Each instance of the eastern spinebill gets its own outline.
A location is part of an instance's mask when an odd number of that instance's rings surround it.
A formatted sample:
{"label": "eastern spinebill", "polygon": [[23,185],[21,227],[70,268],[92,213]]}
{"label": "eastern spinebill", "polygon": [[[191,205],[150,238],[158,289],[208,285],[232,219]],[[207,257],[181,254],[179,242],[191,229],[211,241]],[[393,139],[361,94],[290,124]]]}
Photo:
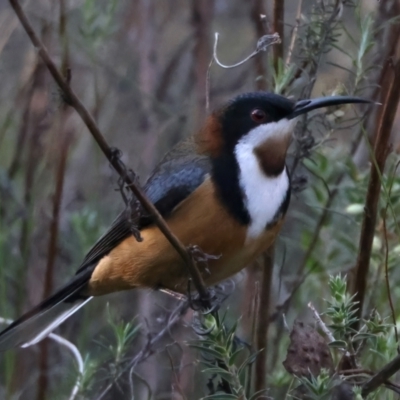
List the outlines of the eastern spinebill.
{"label": "eastern spinebill", "polygon": [[[170,151],[154,170],[144,187],[145,192],[165,219],[172,232],[187,246],[196,245],[206,254],[218,256],[209,260],[207,268],[202,274],[206,285],[212,285],[233,275],[250,263],[273,243],[282,225],[290,200],[290,179],[285,163],[287,151],[298,116],[318,108],[349,103],[368,103],[364,99],[346,96],[320,98],[295,102],[274,93],[257,92],[240,95],[210,115],[199,133]],[[18,346],[25,347],[39,342],[65,320],[95,296],[138,287],[165,289],[185,294],[188,287],[188,272],[182,259],[146,213],[139,208],[133,218],[143,240],[137,241],[131,231],[132,215],[128,217],[126,212],[121,213],[108,230],[88,253],[73,278],[53,295],[15,321],[0,333],[0,352]]]}

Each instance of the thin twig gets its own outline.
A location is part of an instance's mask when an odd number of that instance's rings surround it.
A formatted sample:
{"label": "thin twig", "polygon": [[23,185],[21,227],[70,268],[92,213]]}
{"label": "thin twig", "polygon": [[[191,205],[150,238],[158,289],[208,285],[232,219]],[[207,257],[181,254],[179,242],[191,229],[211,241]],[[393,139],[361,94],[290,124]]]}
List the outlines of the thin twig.
{"label": "thin twig", "polygon": [[205,91],[206,89],[206,105],[205,103],[206,109],[206,113],[208,114],[210,110],[210,101],[211,81],[211,68],[214,62],[214,56],[210,61],[207,71],[206,80],[206,86]]}
{"label": "thin twig", "polygon": [[144,378],[136,372],[132,370],[130,374],[130,383],[131,395],[131,399],[135,399],[134,393],[133,388],[134,390],[133,383],[133,375],[142,382],[148,391],[147,399],[152,399],[153,397],[153,395],[151,387],[145,378]]}
{"label": "thin twig", "polygon": [[[208,89],[205,94],[203,89],[209,85],[209,78],[208,74],[209,68],[209,56],[212,44],[211,35],[214,10],[214,0],[204,0],[200,1],[196,0],[191,0],[191,11],[192,15],[191,19],[191,23],[193,27],[194,36],[193,57],[192,67],[195,78],[195,94],[197,99],[196,116],[196,125],[199,125],[204,118],[209,108]],[[206,105],[206,109],[204,111],[204,105]]]}
{"label": "thin twig", "polygon": [[266,51],[270,46],[280,42],[281,39],[277,33],[275,33],[272,35],[265,35],[260,38],[257,43],[256,48],[251,54],[244,59],[235,64],[231,65],[224,65],[219,61],[217,53],[217,49],[219,34],[220,33],[216,32],[213,50],[213,56],[211,59],[207,69],[205,89],[206,91],[206,111],[209,111],[210,99],[210,91],[211,83],[210,85],[211,77],[211,67],[215,61],[215,63],[222,68],[227,69],[235,68],[245,63],[254,57],[261,52]]}
{"label": "thin twig", "polygon": [[66,348],[71,352],[75,359],[77,363],[78,371],[78,376],[70,395],[69,400],[74,400],[78,394],[80,389],[80,385],[84,370],[84,362],[82,357],[78,349],[74,344],[62,337],[51,332],[48,337],[52,340],[58,343]]}
{"label": "thin twig", "polygon": [[[59,124],[61,128],[60,148],[59,146],[57,153],[59,155],[58,164],[56,167],[55,179],[56,183],[55,192],[53,196],[52,213],[49,230],[49,236],[47,252],[47,260],[46,264],[44,285],[43,292],[43,299],[47,298],[51,294],[53,286],[55,265],[56,259],[58,252],[59,224],[63,191],[68,153],[71,142],[69,136],[71,132],[65,130],[64,124],[60,121],[65,121],[65,114],[60,116]],[[47,371],[48,373],[48,341],[43,341],[39,343],[40,351],[40,374],[38,382],[38,393],[37,400],[45,399],[48,386]]]}
{"label": "thin twig", "polygon": [[51,59],[45,47],[35,33],[26,15],[17,0],[9,0],[11,5],[29,37],[52,76],[64,94],[66,102],[75,109],[105,155],[110,163],[142,205],[147,212],[151,215],[155,223],[170,243],[175,249],[184,261],[187,267],[195,288],[198,292],[205,306],[210,307],[209,295],[201,275],[192,256],[176,236],[171,231],[163,218],[154,205],[150,202],[140,186],[136,182],[133,172],[128,173],[127,169],[118,156],[118,152],[109,146],[92,116],[63,77]]}
{"label": "thin twig", "polygon": [[129,361],[125,367],[120,369],[119,373],[102,391],[99,396],[96,397],[96,400],[102,400],[111,389],[115,383],[122,375],[122,374],[128,370],[133,371],[136,366],[144,361],[156,352],[154,345],[162,339],[168,334],[170,334],[171,329],[181,318],[185,314],[189,307],[189,301],[182,301],[179,305],[170,315],[168,320],[164,328],[160,330],[157,334],[153,336],[149,336],[148,342],[144,345],[142,349],[133,359]]}
{"label": "thin twig", "polygon": [[169,349],[170,346],[166,346],[166,353],[170,363],[170,367],[172,372],[173,378],[174,383],[172,383],[172,387],[177,389],[178,392],[182,399],[183,400],[187,400],[187,398],[185,395],[184,391],[181,386],[179,379],[179,377],[176,372],[176,368],[175,368],[173,359]]}
{"label": "thin twig", "polygon": [[[80,388],[81,378],[83,374],[84,370],[84,362],[82,356],[79,351],[77,347],[72,343],[64,338],[54,333],[49,333],[48,338],[56,342],[70,351],[74,358],[77,364],[78,374],[75,384],[72,389],[70,395],[68,399],[70,400],[74,400],[79,392]],[[13,321],[12,320],[0,317],[0,323],[6,324],[10,325]]]}
{"label": "thin twig", "polygon": [[308,308],[313,312],[313,316],[317,323],[320,328],[324,333],[331,343],[335,341],[335,339],[333,335],[322,320],[318,312],[315,308],[311,302],[308,303]]}
{"label": "thin twig", "polygon": [[[263,0],[253,0],[250,12],[250,16],[252,20],[256,37],[257,38],[261,37],[268,32],[267,27],[266,12],[264,2]],[[265,65],[265,58],[260,54],[254,57],[254,65],[256,73],[256,81],[255,79],[256,90],[263,91],[267,90],[267,71]]]}
{"label": "thin twig", "polygon": [[[254,286],[254,294],[250,312],[251,317],[252,315],[251,338],[251,342],[253,350],[256,343],[256,339],[257,339],[256,335],[257,333],[256,328],[258,325],[258,320],[259,298],[260,300],[259,291],[259,281],[257,280]],[[251,390],[254,372],[255,368],[255,364],[253,363],[249,365],[247,374],[246,379],[245,391],[247,396],[251,397]]]}
{"label": "thin twig", "polygon": [[293,53],[293,52],[297,37],[298,29],[300,25],[301,17],[302,6],[303,0],[299,0],[298,7],[296,16],[295,25],[292,32],[291,39],[285,63],[286,67],[290,65]]}
{"label": "thin twig", "polygon": [[273,55],[274,65],[275,71],[278,71],[278,66],[279,60],[283,60],[283,53],[284,45],[283,47],[284,33],[284,4],[285,4],[284,0],[274,0],[273,7],[273,25],[272,30],[282,39],[278,43],[278,45],[273,47]]}
{"label": "thin twig", "polygon": [[252,58],[262,51],[266,51],[270,46],[276,44],[281,43],[280,37],[278,33],[275,33],[271,35],[265,35],[260,38],[257,43],[256,49],[248,56],[239,62],[232,65],[226,65],[221,63],[218,58],[217,53],[217,49],[219,34],[217,31],[215,34],[215,39],[213,53],[213,58],[217,65],[224,69],[228,69],[235,68],[245,63]]}
{"label": "thin twig", "polygon": [[[55,172],[55,191],[52,200],[52,214],[49,229],[49,237],[47,251],[47,259],[45,271],[45,276],[43,292],[43,299],[46,299],[52,292],[55,264],[58,251],[59,225],[66,169],[67,165],[67,160],[71,143],[71,132],[65,128],[65,122],[70,112],[66,104],[62,104],[59,117],[56,120],[57,127],[60,131],[60,139],[58,144]],[[47,391],[49,386],[48,371],[49,366],[48,347],[48,341],[44,340],[39,345],[40,352],[39,359],[39,375],[37,389],[37,400],[42,400],[46,399]],[[69,59],[68,42],[66,32],[67,21],[66,14],[66,5],[64,0],[60,0],[59,25],[59,32],[63,47],[63,60],[61,68],[69,84],[71,76],[68,69]]]}
{"label": "thin twig", "polygon": [[268,334],[270,323],[269,314],[271,298],[272,279],[274,263],[274,246],[272,246],[263,254],[261,272],[261,278],[257,313],[256,336],[256,351],[260,352],[256,358],[254,370],[255,374],[255,392],[261,391],[267,387],[267,383],[266,381],[268,372],[267,367],[268,348],[267,344]]}

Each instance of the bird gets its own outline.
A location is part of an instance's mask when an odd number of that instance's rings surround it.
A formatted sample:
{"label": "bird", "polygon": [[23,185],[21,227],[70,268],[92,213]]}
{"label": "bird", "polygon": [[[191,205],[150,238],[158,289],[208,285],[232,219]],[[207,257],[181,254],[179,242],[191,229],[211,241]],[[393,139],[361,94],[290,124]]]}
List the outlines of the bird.
{"label": "bird", "polygon": [[[196,246],[209,256],[206,268],[200,270],[207,287],[230,277],[248,265],[273,244],[281,228],[290,202],[291,186],[289,173],[286,164],[286,155],[298,117],[315,109],[352,103],[368,103],[365,99],[349,96],[335,96],[295,101],[275,93],[261,91],[241,94],[215,110],[207,117],[203,126],[197,133],[177,145],[161,160],[143,186],[144,192],[167,222],[169,228],[185,246]],[[137,288],[163,289],[186,295],[188,288],[188,274],[184,261],[168,241],[151,218],[139,205],[120,213],[107,231],[99,239],[88,253],[72,279],[48,298],[13,322],[0,333],[0,351],[33,345],[47,336],[64,321],[93,298],[113,292]],[[140,241],[132,234],[132,222],[140,234]]]}

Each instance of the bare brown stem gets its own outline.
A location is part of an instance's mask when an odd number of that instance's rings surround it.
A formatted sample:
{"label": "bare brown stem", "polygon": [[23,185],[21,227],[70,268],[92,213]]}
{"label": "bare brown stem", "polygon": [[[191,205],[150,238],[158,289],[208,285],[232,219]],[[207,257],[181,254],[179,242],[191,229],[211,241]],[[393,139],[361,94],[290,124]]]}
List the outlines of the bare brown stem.
{"label": "bare brown stem", "polygon": [[53,62],[43,44],[37,36],[32,27],[26,15],[17,0],[9,0],[10,3],[35,48],[52,76],[62,91],[67,103],[75,109],[110,163],[142,205],[147,212],[151,215],[155,223],[184,261],[194,285],[205,305],[209,307],[209,295],[201,275],[192,256],[176,236],[171,231],[163,218],[154,205],[148,200],[146,195],[131,174],[127,173],[127,169],[118,156],[116,151],[109,146],[94,120],[92,116],[63,77]]}
{"label": "bare brown stem", "polygon": [[284,4],[285,4],[284,0],[274,0],[273,7],[273,27],[272,32],[277,32],[280,38],[281,38],[281,42],[274,46],[273,50],[274,67],[277,71],[279,59],[283,60],[284,38]]}
{"label": "bare brown stem", "polygon": [[193,72],[195,76],[196,95],[197,99],[196,121],[197,125],[205,116],[206,104],[206,92],[208,72],[210,60],[211,46],[211,39],[210,34],[214,4],[214,0],[204,0],[202,1],[192,0],[192,23],[194,31],[195,44],[193,50]]}
{"label": "bare brown stem", "polygon": [[[59,222],[67,160],[70,144],[70,132],[66,131],[64,127],[64,123],[68,114],[67,107],[65,104],[61,112],[60,117],[57,121],[60,129],[60,136],[59,147],[55,153],[60,156],[56,166],[55,175],[55,190],[53,198],[52,215],[49,230],[49,236],[43,293],[43,299],[47,298],[51,294],[53,286],[55,263],[58,252]],[[46,399],[49,383],[48,371],[49,365],[48,351],[49,349],[49,342],[46,339],[39,344],[40,353],[39,354],[39,375],[37,389],[37,400],[42,400]],[[66,25],[67,23],[65,5],[65,0],[60,0],[59,31],[63,49],[63,56],[62,69],[69,80],[67,71],[68,57],[68,43],[66,33]]]}
{"label": "bare brown stem", "polygon": [[[267,344],[270,321],[269,313],[270,309],[271,293],[274,262],[275,245],[273,244],[263,255],[263,261],[261,269],[261,276],[258,299],[257,316],[255,320],[256,325],[255,330],[255,343],[257,351],[261,351],[256,359],[254,369],[255,377],[254,388],[255,392],[265,389],[267,385],[267,359],[268,355],[267,350]],[[274,0],[273,29],[274,34],[281,39],[274,43],[273,51],[274,67],[278,69],[278,60],[283,58],[283,40],[284,6],[284,1]],[[257,34],[261,36],[265,28],[261,19],[261,14],[264,14],[263,5],[261,1],[255,1],[252,11],[252,16]],[[256,84],[258,90],[266,90],[266,72],[265,67],[259,55],[255,58],[257,74],[265,79],[258,79]]]}
{"label": "bare brown stem", "polygon": [[380,370],[370,379],[363,385],[362,392],[363,397],[365,397],[370,393],[377,389],[381,385],[385,383],[390,377],[400,370],[400,355],[397,355],[392,361],[387,364]]}
{"label": "bare brown stem", "polygon": [[274,245],[263,255],[262,276],[260,284],[258,307],[257,311],[256,342],[256,347],[257,351],[263,350],[258,355],[255,362],[255,392],[265,389],[267,385],[267,366],[268,348],[267,343],[270,320],[269,315],[271,296],[272,278],[274,262]]}
{"label": "bare brown stem", "polygon": [[[388,192],[388,198],[387,203],[382,216],[383,222],[383,231],[385,247],[385,261],[384,265],[385,269],[385,279],[388,297],[389,304],[391,311],[394,328],[395,336],[398,347],[397,348],[398,353],[400,353],[399,346],[399,338],[396,320],[396,315],[392,298],[389,277],[388,262],[389,264],[389,252],[388,235],[386,223],[386,218],[390,203],[389,201],[394,181],[394,178],[393,179],[390,186]],[[400,164],[400,160],[396,165],[392,176],[395,177],[398,168]]]}
{"label": "bare brown stem", "polygon": [[[252,2],[251,13],[251,19],[252,19],[256,37],[258,39],[267,33],[266,30],[265,21],[263,21],[262,16],[266,14],[263,0],[255,0]],[[267,90],[267,72],[265,66],[264,58],[262,53],[258,53],[254,58],[254,63],[256,74],[256,86],[257,90]]]}
{"label": "bare brown stem", "polygon": [[365,211],[363,219],[359,244],[359,251],[356,264],[353,291],[356,295],[355,300],[359,302],[357,315],[359,320],[361,318],[365,297],[369,267],[378,209],[378,205],[381,187],[381,177],[389,151],[389,141],[392,128],[400,97],[400,85],[397,84],[400,77],[400,60],[392,66],[392,58],[386,60],[385,64],[389,64],[391,67],[388,72],[390,80],[387,90],[382,93],[384,99],[382,108],[377,125],[377,132],[374,149],[372,157],[376,160],[371,163],[370,176],[365,207]]}
{"label": "bare brown stem", "polygon": [[302,6],[303,0],[299,0],[298,7],[296,17],[295,25],[293,29],[286,59],[285,64],[288,67],[291,62],[291,61],[296,40],[299,26],[300,26],[301,16]]}

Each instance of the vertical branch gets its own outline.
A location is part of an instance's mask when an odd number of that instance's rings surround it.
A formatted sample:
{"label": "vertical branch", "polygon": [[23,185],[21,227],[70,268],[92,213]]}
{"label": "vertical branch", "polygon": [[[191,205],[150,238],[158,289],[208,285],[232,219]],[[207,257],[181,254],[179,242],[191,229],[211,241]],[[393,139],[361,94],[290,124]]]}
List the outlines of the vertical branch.
{"label": "vertical branch", "polygon": [[[352,284],[352,292],[357,294],[355,300],[359,302],[358,317],[362,315],[365,298],[370,259],[378,209],[378,204],[381,186],[380,177],[383,170],[387,156],[391,130],[393,125],[399,99],[397,83],[400,76],[398,71],[400,67],[398,43],[400,28],[398,24],[391,24],[386,33],[382,33],[387,50],[382,56],[385,61],[381,70],[379,81],[380,93],[376,90],[373,95],[384,105],[378,108],[376,115],[369,118],[366,123],[367,134],[373,137],[373,150],[370,176],[365,207],[365,212],[362,226],[354,278]],[[379,11],[383,22],[400,13],[399,0],[390,3],[390,16],[386,14],[388,3],[380,4]],[[397,60],[394,66],[393,59]]]}
{"label": "vertical branch", "polygon": [[[41,141],[44,131],[44,127],[42,122],[45,115],[48,102],[46,90],[45,67],[43,63],[39,61],[35,69],[33,77],[29,103],[24,113],[27,123],[23,122],[18,140],[22,144],[26,143],[25,148],[16,149],[16,152],[20,151],[22,154],[15,157],[9,171],[14,177],[20,170],[22,175],[23,185],[22,204],[25,211],[21,220],[19,242],[19,249],[21,256],[21,264],[16,272],[18,278],[17,295],[17,300],[15,306],[16,314],[21,314],[24,307],[24,303],[27,298],[26,290],[29,286],[27,280],[31,250],[32,218],[32,207],[34,199],[34,195],[35,183],[39,165],[43,154],[43,150]],[[17,357],[13,371],[13,378],[10,387],[11,391],[19,387],[21,377],[18,372],[23,370],[28,361],[25,357]],[[45,29],[43,35],[47,34]]]}
{"label": "vertical branch", "polygon": [[155,122],[156,121],[153,104],[153,97],[155,90],[156,78],[158,74],[156,60],[157,30],[155,14],[157,9],[155,0],[139,0],[137,4],[140,17],[138,20],[139,28],[139,39],[138,43],[139,57],[139,83],[142,96],[141,130],[147,134],[146,142],[143,151],[142,161],[145,165],[147,170],[153,168],[157,141]]}
{"label": "vertical branch", "polygon": [[267,342],[269,326],[269,316],[273,270],[274,258],[274,246],[271,246],[270,249],[265,252],[262,258],[263,263],[262,268],[262,276],[260,284],[259,296],[257,313],[256,340],[256,347],[257,351],[263,350],[258,355],[255,362],[255,392],[265,389],[267,385],[267,364],[268,350]]}
{"label": "vertical branch", "polygon": [[[26,101],[22,115],[22,121],[18,133],[15,148],[15,152],[9,167],[8,170],[8,176],[10,180],[14,178],[16,173],[18,172],[21,166],[22,157],[27,143],[27,138],[29,129],[30,121],[30,109],[35,87],[33,83],[28,89],[28,93],[26,95]],[[35,78],[38,65],[36,65],[34,69],[33,75],[33,79]]]}
{"label": "vertical branch", "polygon": [[31,230],[30,211],[32,204],[32,199],[33,191],[37,169],[42,153],[42,146],[40,141],[43,131],[43,126],[41,126],[41,122],[45,114],[45,110],[47,106],[47,96],[45,88],[45,70],[44,66],[41,62],[36,71],[33,84],[34,91],[30,105],[30,111],[29,115],[30,127],[28,134],[27,145],[27,158],[25,162],[23,200],[23,204],[26,212],[21,224],[21,231],[19,245],[22,257],[22,264],[19,279],[21,283],[19,288],[20,292],[18,297],[17,314],[21,313],[23,306],[25,283],[27,271],[27,267],[29,256],[30,242],[29,238]]}
{"label": "vertical branch", "polygon": [[397,171],[400,164],[400,160],[396,165],[393,174],[393,178],[390,184],[388,191],[388,196],[385,208],[384,208],[382,217],[383,225],[384,252],[384,262],[385,278],[388,300],[391,311],[394,330],[397,347],[398,354],[400,354],[399,343],[399,338],[397,326],[396,321],[396,314],[393,302],[390,284],[389,275],[389,253],[388,234],[386,220],[389,207],[391,194]]}
{"label": "vertical branch", "polygon": [[[265,17],[266,13],[264,5],[262,0],[253,0],[251,8],[251,20],[252,18],[255,34],[257,40],[266,34]],[[265,66],[265,57],[261,52],[254,57],[254,63],[256,74],[256,86],[257,90],[267,90],[268,85],[267,82],[267,72]],[[279,44],[274,45],[279,47]]]}
{"label": "vertical branch", "polygon": [[359,302],[357,316],[361,319],[363,306],[365,298],[373,238],[374,238],[381,184],[380,178],[383,172],[390,145],[389,141],[392,128],[400,97],[400,85],[398,85],[400,77],[400,59],[393,66],[391,58],[386,60],[385,66],[389,65],[388,74],[390,82],[386,90],[383,91],[384,100],[377,126],[377,131],[370,172],[370,178],[367,193],[364,216],[362,224],[358,255],[355,270],[355,275],[353,291],[356,295],[355,300]]}
{"label": "vertical branch", "polygon": [[[68,152],[70,144],[69,136],[69,132],[63,129],[64,116],[62,116],[60,126],[60,142],[57,151],[59,155],[59,161],[55,173],[55,179],[56,185],[53,200],[51,221],[49,229],[50,233],[47,252],[48,253],[45,274],[45,278],[43,294],[43,299],[47,298],[51,294],[54,280],[54,273],[55,263],[58,251],[59,221],[65,174],[66,169]],[[39,367],[40,373],[38,383],[38,389],[37,400],[45,400],[48,386],[48,380],[47,376],[48,368],[48,341],[45,340],[39,343],[40,349]]]}
{"label": "vertical branch", "polygon": [[[400,2],[397,0],[387,1],[389,0],[379,1],[378,11],[375,24],[375,32],[374,40],[376,44],[377,51],[371,65],[381,65],[383,60],[394,57],[396,50],[400,33],[400,28],[398,24],[391,24],[391,18],[400,16]],[[381,69],[377,70],[376,85],[370,85],[373,87],[372,91],[371,98],[378,102],[384,102],[384,88],[387,88],[390,78],[389,70],[392,66],[388,63],[384,63]],[[375,107],[375,112],[370,112],[366,114],[365,129],[372,143],[374,143],[377,134],[376,123],[383,111],[382,107]],[[368,147],[362,143],[363,147],[359,152]],[[364,152],[368,155],[368,149]],[[361,158],[360,154],[357,158]],[[386,27],[386,29],[381,28]]]}
{"label": "vertical branch", "polygon": [[[261,275],[257,301],[258,307],[256,310],[257,315],[255,319],[255,346],[257,351],[261,351],[256,359],[254,369],[255,375],[254,388],[255,392],[265,389],[267,384],[267,343],[270,319],[269,315],[274,259],[274,248],[275,244],[274,244],[263,254],[262,261],[262,265],[256,269],[260,269]],[[273,50],[274,67],[277,68],[278,64],[278,59],[283,57],[283,23],[284,1],[275,0],[274,5],[274,9],[273,32],[279,35],[280,41],[275,43]],[[262,37],[265,33],[264,21],[260,17],[265,14],[262,0],[254,0],[251,12],[252,19],[254,23],[256,33],[258,37]],[[266,90],[267,86],[266,75],[266,69],[260,54],[255,55],[255,64],[258,77],[256,81],[256,88],[259,90]],[[254,268],[249,270],[248,279],[254,276]]]}
{"label": "vertical branch", "polygon": [[[49,238],[47,250],[47,260],[45,272],[45,277],[43,293],[43,299],[49,297],[53,289],[55,263],[58,252],[59,220],[63,193],[65,173],[70,142],[70,134],[64,127],[69,112],[65,104],[61,110],[60,116],[54,128],[60,132],[59,142],[56,145],[56,150],[51,154],[57,154],[58,162],[55,169],[55,190],[53,198],[52,213],[49,229]],[[45,400],[46,398],[49,384],[48,379],[48,341],[44,340],[39,345],[40,349],[39,360],[39,375],[36,400]],[[69,58],[68,44],[66,32],[66,17],[65,0],[60,0],[59,28],[59,33],[62,44],[63,51],[62,62],[62,69],[67,75],[68,56]]]}
{"label": "vertical branch", "polygon": [[296,17],[295,25],[292,32],[290,40],[290,44],[288,50],[286,59],[285,64],[287,68],[290,64],[292,59],[294,47],[296,42],[298,30],[300,25],[301,19],[302,4],[303,0],[299,0],[297,12]]}
{"label": "vertical branch", "polygon": [[273,27],[272,31],[278,33],[280,38],[281,38],[281,42],[274,46],[273,51],[273,66],[277,72],[279,59],[283,60],[284,38],[284,0],[274,0],[273,7]]}
{"label": "vertical branch", "polygon": [[194,31],[195,43],[193,51],[193,64],[195,80],[195,85],[197,105],[196,110],[196,124],[199,124],[203,120],[205,112],[207,76],[210,60],[210,56],[212,52],[210,33],[211,24],[213,15],[214,0],[204,0],[200,1],[196,0],[192,0],[192,23]]}
{"label": "vertical branch", "polygon": [[[309,259],[313,253],[316,246],[319,241],[320,232],[325,223],[329,215],[329,211],[339,191],[340,184],[347,174],[343,171],[337,178],[332,186],[331,193],[323,207],[323,210],[318,220],[308,247],[297,272],[297,277],[299,280]],[[388,30],[387,35],[382,39],[382,30],[376,30],[380,34],[375,38],[377,49],[382,49],[378,53],[375,63],[379,64],[380,60],[393,57],[393,50],[397,42],[399,32],[399,28],[395,25],[391,25]],[[390,64],[386,64],[380,70],[378,75],[373,78],[371,85],[374,89],[370,96],[371,100],[377,102],[383,102],[384,98],[380,96],[383,87],[387,87],[388,69]],[[365,131],[370,135],[374,135],[378,132],[375,126],[376,120],[376,116],[382,112],[382,107],[371,107],[365,112],[366,118],[364,121]],[[388,24],[388,20],[394,15],[398,15],[399,11],[396,3],[393,3],[391,8],[387,11],[385,2],[379,3],[379,14],[377,18],[379,21],[376,25],[376,29],[384,24]],[[363,129],[360,129],[359,133],[351,145],[350,155],[354,163],[358,163],[357,162],[360,145],[362,143]]]}
{"label": "vertical branch", "polygon": [[[263,350],[259,354],[255,362],[255,392],[265,389],[267,385],[267,360],[268,356],[267,349],[267,343],[270,319],[269,316],[274,260],[275,244],[272,244],[270,248],[265,252],[262,259],[263,263],[261,273],[261,281],[259,293],[257,316],[256,337],[256,347],[257,351]],[[275,70],[277,71],[279,59],[283,59],[283,45],[284,39],[283,35],[284,19],[284,0],[274,0],[273,25],[273,32],[279,33],[280,41],[273,46],[273,62]]]}

